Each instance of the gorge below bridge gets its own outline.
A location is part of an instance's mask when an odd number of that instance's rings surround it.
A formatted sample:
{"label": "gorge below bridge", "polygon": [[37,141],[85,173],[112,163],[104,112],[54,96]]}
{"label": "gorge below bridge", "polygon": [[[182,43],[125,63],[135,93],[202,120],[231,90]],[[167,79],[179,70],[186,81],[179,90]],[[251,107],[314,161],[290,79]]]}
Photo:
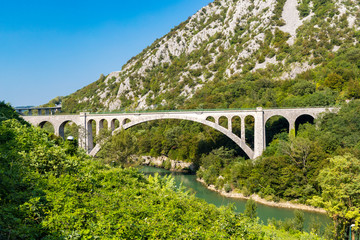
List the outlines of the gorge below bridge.
{"label": "gorge below bridge", "polygon": [[[336,111],[336,108],[299,108],[277,109],[269,109],[257,108],[250,110],[207,110],[185,111],[149,112],[117,113],[102,114],[94,113],[81,113],[77,115],[49,115],[27,116],[22,116],[25,120],[35,126],[43,127],[46,123],[50,123],[54,128],[54,133],[59,136],[64,137],[64,133],[65,125],[70,122],[76,124],[79,128],[79,145],[87,151],[90,155],[95,156],[100,149],[102,144],[97,144],[94,146],[93,136],[101,131],[104,127],[104,121],[108,122],[107,127],[111,130],[113,135],[118,133],[122,129],[127,129],[142,123],[156,120],[169,119],[187,120],[200,123],[215,129],[219,131],[234,141],[247,155],[251,159],[261,156],[266,147],[266,123],[271,117],[278,116],[285,118],[289,125],[289,133],[293,130],[298,119],[305,116],[315,119],[322,113],[330,111]],[[254,119],[254,145],[253,149],[245,142],[245,119],[250,116]],[[236,117],[241,120],[241,134],[239,136],[233,132],[232,121]],[[221,118],[227,120],[227,126],[223,126],[219,122]],[[96,133],[93,132],[92,126],[95,121],[96,127]]]}

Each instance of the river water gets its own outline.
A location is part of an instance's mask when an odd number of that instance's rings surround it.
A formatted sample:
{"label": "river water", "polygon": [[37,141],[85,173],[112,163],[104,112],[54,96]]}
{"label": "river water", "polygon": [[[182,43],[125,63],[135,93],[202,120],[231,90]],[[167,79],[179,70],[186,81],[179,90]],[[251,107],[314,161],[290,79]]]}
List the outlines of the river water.
{"label": "river water", "polygon": [[[203,199],[207,202],[215,205],[219,207],[222,206],[226,206],[233,203],[236,212],[244,212],[245,208],[246,200],[225,197],[215,192],[208,189],[202,184],[196,180],[196,175],[172,172],[164,169],[147,166],[143,166],[139,169],[145,174],[153,174],[157,173],[160,175],[167,175],[171,174],[174,178],[177,185],[183,184],[182,185],[187,188],[191,191],[195,193],[196,197]],[[289,209],[272,207],[264,205],[257,203],[257,215],[262,223],[267,224],[267,220],[273,218],[280,220],[284,220],[287,218],[294,218],[294,210]],[[331,223],[331,221],[326,215],[318,213],[303,211],[305,220],[305,229],[309,229],[308,228],[312,220],[318,223],[322,223],[322,228]]]}

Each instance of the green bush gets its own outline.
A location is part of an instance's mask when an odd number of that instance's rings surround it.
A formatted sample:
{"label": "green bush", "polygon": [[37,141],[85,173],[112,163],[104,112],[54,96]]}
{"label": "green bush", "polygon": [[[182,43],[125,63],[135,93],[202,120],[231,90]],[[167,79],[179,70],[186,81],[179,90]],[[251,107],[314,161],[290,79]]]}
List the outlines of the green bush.
{"label": "green bush", "polygon": [[163,167],[168,170],[172,169],[171,168],[171,164],[170,160],[165,160],[163,163],[164,166]]}
{"label": "green bush", "polygon": [[224,191],[228,193],[232,191],[232,188],[230,184],[226,183],[225,185],[224,183]]}

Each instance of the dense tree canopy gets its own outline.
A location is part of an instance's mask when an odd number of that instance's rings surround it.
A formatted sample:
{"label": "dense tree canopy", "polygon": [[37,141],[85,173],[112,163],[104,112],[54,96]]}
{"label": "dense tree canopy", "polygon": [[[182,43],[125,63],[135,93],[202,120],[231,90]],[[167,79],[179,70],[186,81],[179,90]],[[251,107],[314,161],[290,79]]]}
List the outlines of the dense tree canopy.
{"label": "dense tree canopy", "polygon": [[[299,232],[291,233],[258,224],[256,219],[249,218],[242,214],[237,214],[230,208],[217,208],[197,198],[182,188],[176,187],[171,177],[145,176],[133,168],[119,168],[104,164],[89,157],[82,150],[74,149],[71,143],[58,138],[53,138],[43,130],[26,125],[11,117],[14,112],[10,111],[9,120],[0,122],[0,239],[147,239],[271,239],[321,239],[317,236]],[[0,112],[8,111],[9,105],[0,108]]]}

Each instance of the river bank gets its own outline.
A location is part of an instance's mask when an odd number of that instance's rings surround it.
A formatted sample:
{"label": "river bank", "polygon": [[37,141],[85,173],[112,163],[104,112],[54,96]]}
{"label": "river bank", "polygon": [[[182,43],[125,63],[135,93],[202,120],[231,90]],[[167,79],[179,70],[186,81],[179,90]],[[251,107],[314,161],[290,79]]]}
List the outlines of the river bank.
{"label": "river bank", "polygon": [[267,206],[282,208],[294,209],[312,212],[318,212],[316,213],[326,214],[326,211],[323,209],[310,206],[302,204],[293,203],[288,201],[279,202],[269,201],[263,198],[256,194],[252,194],[251,196],[246,196],[241,193],[238,193],[233,191],[227,192],[222,189],[221,190],[217,189],[214,185],[208,185],[203,179],[197,178],[197,181],[201,182],[202,184],[210,190],[214,191],[225,197],[247,200],[251,198],[256,202]]}
{"label": "river bank", "polygon": [[[326,214],[326,211],[323,209],[310,206],[302,204],[295,203],[287,201],[273,202],[275,201],[269,201],[263,198],[256,194],[252,194],[251,196],[246,196],[240,193],[233,191],[227,192],[223,189],[219,190],[213,185],[208,185],[203,179],[197,178],[196,180],[204,185],[208,189],[216,192],[222,196],[230,198],[247,200],[251,198],[258,203],[268,206],[272,207],[292,209],[296,209],[311,212]],[[161,168],[175,172],[192,173],[196,173],[196,168],[193,163],[179,161],[170,159],[165,156],[154,157],[148,156],[141,156],[140,159],[141,165],[150,166]]]}

